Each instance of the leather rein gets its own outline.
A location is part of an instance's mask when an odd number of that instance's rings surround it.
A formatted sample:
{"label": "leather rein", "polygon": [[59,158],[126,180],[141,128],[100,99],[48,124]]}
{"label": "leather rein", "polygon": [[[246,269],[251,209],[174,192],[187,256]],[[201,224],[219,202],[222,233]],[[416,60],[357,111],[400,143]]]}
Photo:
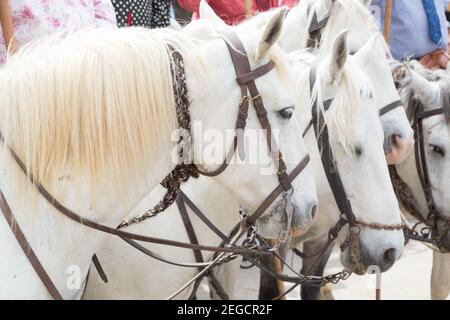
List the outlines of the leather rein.
{"label": "leather rein", "polygon": [[[245,129],[250,100],[256,111],[260,124],[267,134],[267,142],[273,159],[278,166],[277,175],[279,184],[253,213],[246,216],[238,223],[234,229],[238,234],[238,238],[244,236],[248,230],[254,227],[256,222],[279,196],[292,191],[291,183],[306,167],[311,159],[308,154],[288,175],[286,166],[282,158],[282,154],[275,145],[270,124],[264,104],[255,84],[256,79],[263,76],[273,69],[275,65],[272,61],[254,70],[251,69],[249,61],[241,41],[231,30],[225,30],[223,34],[237,74],[237,81],[241,89],[242,97],[236,122],[236,132]],[[233,244],[227,244],[230,238],[225,236],[204,216],[204,220],[211,229],[222,236],[223,242],[219,247],[201,245],[191,237],[191,243],[187,243],[137,234],[110,227],[85,218],[66,207],[55,198],[35,178],[11,146],[7,145],[10,154],[23,173],[28,176],[29,180],[37,189],[43,198],[58,211],[68,218],[82,225],[98,231],[117,236],[142,252],[161,261],[168,261],[140,245],[136,241],[170,246],[194,250],[194,252],[207,251],[231,255],[255,253],[255,248],[249,249]],[[57,300],[63,300],[62,296],[39,260],[17,222],[2,191],[0,189],[0,208],[16,239],[30,263],[52,297]],[[238,134],[236,133],[233,147],[222,165],[213,172],[203,172],[199,170],[200,174],[211,177],[221,174],[228,167],[228,161],[238,148]],[[211,264],[200,263],[194,264],[177,264],[183,266],[201,268]],[[94,255],[94,265],[99,266],[98,259]],[[178,66],[184,75],[184,64]],[[6,143],[2,135],[0,134],[1,142]],[[105,278],[101,268],[99,273]],[[180,54],[179,60],[183,61]],[[196,254],[199,261],[200,257]]]}

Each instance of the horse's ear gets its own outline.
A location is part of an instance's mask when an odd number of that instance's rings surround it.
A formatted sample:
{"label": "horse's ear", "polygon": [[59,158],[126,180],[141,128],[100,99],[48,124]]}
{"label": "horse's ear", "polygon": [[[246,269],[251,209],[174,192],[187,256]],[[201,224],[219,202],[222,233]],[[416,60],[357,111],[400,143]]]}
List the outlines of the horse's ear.
{"label": "horse's ear", "polygon": [[265,57],[272,46],[276,43],[279,38],[281,34],[282,29],[284,20],[287,13],[287,8],[282,8],[273,16],[265,28],[262,37],[259,42],[256,53],[256,58],[258,61]]}
{"label": "horse's ear", "polygon": [[200,19],[204,19],[219,25],[222,26],[226,26],[225,22],[219,17],[218,17],[214,11],[207,2],[206,0],[201,0],[199,6],[199,13]]}
{"label": "horse's ear", "polygon": [[428,101],[435,101],[435,99],[438,99],[440,90],[439,85],[435,82],[430,81],[417,72],[410,68],[406,67],[407,76],[409,77],[409,81],[411,88],[417,97],[420,101],[425,102],[424,105],[429,105]]}
{"label": "horse's ear", "polygon": [[377,45],[380,43],[378,43],[380,35],[378,34],[373,34],[369,39],[354,55],[355,59],[364,63],[372,59],[377,59],[380,57],[377,55],[379,51]]}
{"label": "horse's ear", "polygon": [[329,68],[331,80],[332,83],[340,83],[344,67],[349,55],[348,42],[347,35],[348,37],[348,30],[344,30],[337,35],[334,40],[330,60],[330,64]]}
{"label": "horse's ear", "polygon": [[391,70],[394,81],[395,84],[398,89],[401,89],[405,87],[409,84],[410,84],[411,80],[409,69],[402,63],[395,60],[392,60],[390,63]]}

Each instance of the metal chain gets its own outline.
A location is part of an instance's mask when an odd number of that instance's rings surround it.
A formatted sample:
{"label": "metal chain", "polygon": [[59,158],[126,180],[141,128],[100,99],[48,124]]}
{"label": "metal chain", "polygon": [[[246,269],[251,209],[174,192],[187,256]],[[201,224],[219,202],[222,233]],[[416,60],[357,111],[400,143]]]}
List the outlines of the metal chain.
{"label": "metal chain", "polygon": [[184,163],[189,159],[183,159],[190,150],[184,150],[190,143],[191,121],[189,111],[190,104],[184,66],[184,61],[180,53],[172,46],[168,44],[168,50],[172,60],[171,71],[177,118],[179,128],[188,133],[187,136],[180,135],[180,140],[178,144],[179,148],[179,163],[175,168],[160,184],[167,189],[166,193],[161,201],[153,208],[138,216],[128,220],[124,220],[118,227],[118,229],[124,228],[134,224],[139,223],[156,216],[165,210],[174,203],[178,194],[181,184],[185,182],[191,177],[198,178],[199,174],[198,169],[195,165]]}
{"label": "metal chain", "polygon": [[368,223],[360,219],[356,219],[355,221],[357,225],[358,225],[369,228],[369,229],[378,230],[385,230],[389,231],[400,230],[404,228],[406,226],[402,223],[398,224],[394,224],[390,225],[377,223]]}

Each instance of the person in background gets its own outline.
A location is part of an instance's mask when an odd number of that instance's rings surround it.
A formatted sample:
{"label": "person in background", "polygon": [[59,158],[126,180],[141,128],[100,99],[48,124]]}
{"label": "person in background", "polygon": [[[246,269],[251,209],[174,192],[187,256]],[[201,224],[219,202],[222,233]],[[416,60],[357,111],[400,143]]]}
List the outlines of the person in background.
{"label": "person in background", "polygon": [[10,53],[14,53],[16,49],[33,40],[44,38],[56,33],[61,34],[71,33],[86,28],[97,28],[101,27],[116,28],[116,23],[114,9],[111,4],[110,0],[74,0],[70,1],[52,0],[0,0],[0,23],[1,27],[0,48],[0,64],[5,63],[7,56],[7,49],[9,46]]}
{"label": "person in background", "polygon": [[3,47],[13,53],[17,50],[17,45],[16,40],[14,37],[14,30],[11,13],[8,1],[0,1],[0,25],[2,29],[3,41]]}
{"label": "person in background", "polygon": [[[449,38],[450,40],[450,0],[447,0],[447,6],[446,11],[445,15],[446,13],[447,23],[447,30]],[[450,52],[450,42],[448,48],[448,50],[446,51]]]}
{"label": "person in background", "polygon": [[[448,4],[448,0],[409,0],[407,1],[393,1],[390,38],[390,46],[392,54],[394,58],[401,61],[410,58],[418,59],[426,67],[430,69],[447,68],[450,57],[447,52],[448,46],[448,32],[445,11]],[[373,11],[379,13],[378,17],[381,28],[383,29],[386,6],[386,0],[372,0],[372,8],[378,9]]]}
{"label": "person in background", "polygon": [[[222,18],[224,22],[230,25],[237,24],[245,19],[246,16],[244,0],[209,0],[208,3],[218,16]],[[289,7],[295,6],[298,2],[298,0],[252,0],[252,13],[263,12],[275,7],[285,5]],[[179,5],[186,10],[193,12],[193,20],[199,18],[199,6],[200,0],[178,0]]]}
{"label": "person in background", "polygon": [[115,8],[118,26],[121,27],[136,26],[150,28],[164,28],[170,25],[170,0],[111,0]]}

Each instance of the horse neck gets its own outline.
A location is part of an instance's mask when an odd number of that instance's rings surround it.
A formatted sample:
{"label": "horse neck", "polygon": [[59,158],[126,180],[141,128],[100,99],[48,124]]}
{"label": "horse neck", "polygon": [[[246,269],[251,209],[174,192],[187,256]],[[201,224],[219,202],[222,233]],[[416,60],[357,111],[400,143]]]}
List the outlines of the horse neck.
{"label": "horse neck", "polygon": [[[287,52],[291,52],[296,50],[305,49],[307,45],[308,33],[308,16],[306,10],[306,6],[299,4],[290,11],[285,20],[284,25],[283,31],[279,41],[280,47]],[[296,29],[295,33],[291,32]]]}
{"label": "horse neck", "polygon": [[[41,197],[33,186],[28,186],[30,192],[18,193],[15,187],[28,185],[28,178],[17,169],[14,164],[8,168],[2,168],[5,176],[1,188],[16,219],[31,246],[64,299],[70,299],[79,298],[91,263],[91,258],[101,247],[108,236],[70,220]],[[129,179],[120,189],[114,181],[102,185],[103,190],[92,192],[87,183],[76,186],[70,183],[70,179],[62,180],[59,187],[62,191],[54,193],[55,197],[68,208],[83,217],[111,227],[117,226],[125,217],[127,213],[155,187],[172,168],[169,158],[170,150],[155,150],[156,157],[141,170],[142,175],[134,179]],[[0,292],[0,298],[46,299],[51,298],[43,284],[18,246],[17,242],[4,219],[0,217],[0,260],[8,262],[1,265],[4,271],[0,275],[0,283],[4,284],[9,292]],[[24,270],[18,278],[14,277],[18,270]],[[7,183],[12,176],[15,183]],[[156,173],[151,168],[159,168]],[[91,206],[95,202],[95,211]],[[24,197],[31,197],[25,202]],[[16,288],[12,292],[9,288]]]}

